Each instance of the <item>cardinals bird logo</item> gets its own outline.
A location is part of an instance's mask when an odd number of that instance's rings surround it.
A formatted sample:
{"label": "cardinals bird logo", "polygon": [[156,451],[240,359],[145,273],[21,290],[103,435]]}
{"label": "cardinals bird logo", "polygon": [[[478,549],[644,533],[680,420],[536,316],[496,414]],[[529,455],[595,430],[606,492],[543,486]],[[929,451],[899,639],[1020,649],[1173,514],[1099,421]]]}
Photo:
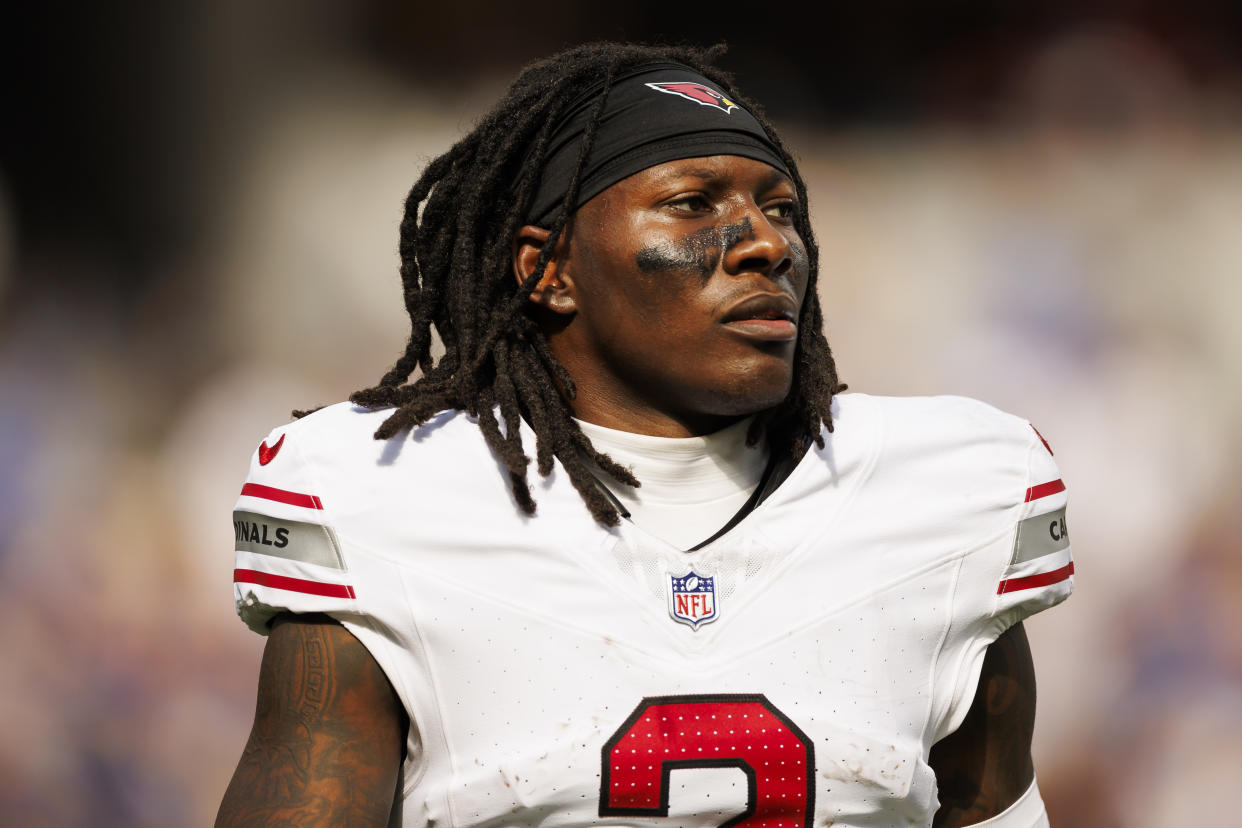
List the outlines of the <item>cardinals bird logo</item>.
{"label": "cardinals bird logo", "polygon": [[278,441],[270,447],[267,444],[266,439],[261,443],[258,450],[258,457],[260,465],[266,465],[272,461],[280,450],[284,442],[286,434],[282,434]]}
{"label": "cardinals bird logo", "polygon": [[699,104],[716,108],[728,114],[734,109],[738,109],[738,105],[711,88],[697,82],[664,82],[662,83],[646,83],[647,86],[658,91],[679,96]]}

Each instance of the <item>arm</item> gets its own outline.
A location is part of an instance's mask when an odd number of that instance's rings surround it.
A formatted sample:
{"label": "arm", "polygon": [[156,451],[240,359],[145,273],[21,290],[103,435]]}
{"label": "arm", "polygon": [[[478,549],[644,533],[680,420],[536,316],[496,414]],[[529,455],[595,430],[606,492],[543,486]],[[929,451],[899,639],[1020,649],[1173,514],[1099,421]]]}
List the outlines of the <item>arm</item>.
{"label": "arm", "polygon": [[385,675],[365,647],[338,623],[323,615],[283,615],[275,618],[262,660],[255,722],[218,814],[216,827],[228,826],[386,824],[397,790],[407,725],[406,715]]}
{"label": "arm", "polygon": [[1013,626],[987,648],[975,698],[960,728],[933,746],[929,761],[936,774],[941,804],[932,828],[958,828],[987,820],[1005,811],[1025,793],[1034,779],[1031,745],[1034,726],[1036,693],[1033,662],[1024,629],[1020,623]]}

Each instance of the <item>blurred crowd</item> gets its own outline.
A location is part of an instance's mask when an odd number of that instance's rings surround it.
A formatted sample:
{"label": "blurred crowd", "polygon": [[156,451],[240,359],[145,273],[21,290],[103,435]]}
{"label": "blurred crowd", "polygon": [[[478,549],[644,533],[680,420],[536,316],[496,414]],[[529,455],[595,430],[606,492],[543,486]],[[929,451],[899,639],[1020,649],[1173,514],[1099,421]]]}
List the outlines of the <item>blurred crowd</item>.
{"label": "blurred crowd", "polygon": [[[1070,491],[1078,591],[1067,604],[1028,623],[1040,681],[1036,757],[1041,786],[1057,828],[1219,825],[1218,804],[1242,775],[1242,485],[1234,471],[1242,460],[1242,232],[1242,110],[1233,88],[1199,85],[1158,41],[1126,28],[1082,26],[1047,39],[1009,82],[1009,111],[985,127],[933,122],[904,129],[821,129],[779,117],[807,178],[821,254],[821,292],[841,375],[855,392],[972,395],[1031,419],[1052,444]],[[292,410],[336,401],[381,376],[405,342],[394,245],[404,192],[430,157],[446,149],[498,92],[489,80],[451,98],[423,93],[362,62],[334,61],[306,70],[263,100],[264,116],[216,169],[204,242],[167,261],[164,272],[119,301],[87,251],[46,246],[19,258],[14,240],[15,204],[0,178],[0,734],[0,822],[15,825],[166,826],[209,824],[252,722],[261,641],[232,613],[230,513],[252,450]]]}

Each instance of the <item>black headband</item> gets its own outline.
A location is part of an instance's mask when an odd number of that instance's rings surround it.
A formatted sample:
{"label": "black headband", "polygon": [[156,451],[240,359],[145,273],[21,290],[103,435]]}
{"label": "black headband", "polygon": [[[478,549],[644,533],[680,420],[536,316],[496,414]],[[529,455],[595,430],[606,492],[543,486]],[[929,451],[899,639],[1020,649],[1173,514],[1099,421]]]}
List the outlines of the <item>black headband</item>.
{"label": "black headband", "polygon": [[[683,64],[667,63],[642,65],[615,80],[600,119],[589,156],[584,162],[574,210],[613,184],[648,167],[674,160],[715,155],[737,155],[764,162],[789,175],[780,153],[755,117],[722,94],[714,83]],[[580,155],[585,130],[602,89],[602,83],[568,107],[552,134],[539,184],[527,214],[529,222],[545,227],[560,210]]]}

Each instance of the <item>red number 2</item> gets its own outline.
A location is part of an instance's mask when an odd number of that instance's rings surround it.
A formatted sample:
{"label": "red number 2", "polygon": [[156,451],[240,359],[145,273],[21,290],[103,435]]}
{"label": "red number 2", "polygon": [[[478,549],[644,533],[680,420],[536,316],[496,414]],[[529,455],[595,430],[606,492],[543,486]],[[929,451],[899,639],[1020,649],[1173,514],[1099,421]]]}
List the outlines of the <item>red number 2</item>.
{"label": "red number 2", "polygon": [[804,733],[761,694],[695,695],[645,698],[602,748],[600,816],[668,816],[671,770],[681,768],[740,767],[748,779],[748,805],[746,811],[722,824],[719,828],[811,828],[814,807],[814,746]]}

